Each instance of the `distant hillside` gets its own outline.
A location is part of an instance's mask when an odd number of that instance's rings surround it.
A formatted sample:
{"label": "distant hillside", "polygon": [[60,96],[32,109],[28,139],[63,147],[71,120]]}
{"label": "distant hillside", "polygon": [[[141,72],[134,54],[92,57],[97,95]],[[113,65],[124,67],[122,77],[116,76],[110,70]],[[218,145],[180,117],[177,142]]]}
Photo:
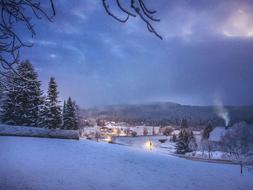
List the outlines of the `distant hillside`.
{"label": "distant hillside", "polygon": [[[197,106],[181,105],[176,103],[166,102],[164,103],[141,104],[131,105],[118,105],[99,107],[83,110],[82,109],[82,114],[84,118],[100,118],[117,121],[125,121],[131,124],[139,124],[143,123],[155,125],[167,124],[171,124],[178,125],[182,118],[186,118],[190,124],[196,126],[201,125],[205,125],[209,120],[215,124],[224,125],[224,121],[218,117],[213,106]],[[229,113],[230,117],[232,123],[243,120],[249,123],[253,123],[253,106],[225,106]]]}

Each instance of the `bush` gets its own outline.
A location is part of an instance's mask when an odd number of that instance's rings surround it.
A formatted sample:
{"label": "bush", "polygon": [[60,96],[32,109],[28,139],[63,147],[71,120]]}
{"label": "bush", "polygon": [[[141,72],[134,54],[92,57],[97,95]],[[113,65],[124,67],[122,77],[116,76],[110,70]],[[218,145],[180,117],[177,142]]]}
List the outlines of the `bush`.
{"label": "bush", "polygon": [[166,127],[163,132],[163,135],[168,136],[174,131],[171,127]]}
{"label": "bush", "polygon": [[177,141],[177,137],[176,134],[173,134],[172,138],[172,142],[176,142]]}
{"label": "bush", "polygon": [[133,131],[131,133],[132,138],[133,137],[137,136],[137,132]]}
{"label": "bush", "polygon": [[148,135],[148,131],[147,128],[144,128],[143,131],[143,135],[146,136]]}

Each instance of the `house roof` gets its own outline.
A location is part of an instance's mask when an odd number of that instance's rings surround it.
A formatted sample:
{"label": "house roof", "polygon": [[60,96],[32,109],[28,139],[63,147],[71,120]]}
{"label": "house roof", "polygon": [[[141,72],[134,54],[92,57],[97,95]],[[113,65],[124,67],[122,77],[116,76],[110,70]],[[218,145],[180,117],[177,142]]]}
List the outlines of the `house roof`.
{"label": "house roof", "polygon": [[230,126],[227,130],[224,126],[219,126],[215,128],[210,132],[209,141],[218,142],[220,142],[223,136],[230,131],[230,132],[237,129],[242,127],[247,126],[247,123],[243,122],[239,122],[235,124],[231,127]]}
{"label": "house roof", "polygon": [[219,126],[215,128],[210,132],[209,141],[212,141],[217,142],[221,141],[222,137],[226,134],[228,130],[223,126]]}

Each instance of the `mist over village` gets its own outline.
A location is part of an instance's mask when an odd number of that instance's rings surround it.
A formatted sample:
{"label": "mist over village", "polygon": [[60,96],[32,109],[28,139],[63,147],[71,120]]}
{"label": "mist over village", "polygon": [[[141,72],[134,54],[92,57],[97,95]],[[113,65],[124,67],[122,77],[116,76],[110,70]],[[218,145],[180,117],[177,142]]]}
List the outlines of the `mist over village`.
{"label": "mist over village", "polygon": [[73,1],[59,0],[1,0],[0,5],[1,9],[0,24],[0,190],[53,190],[57,189],[72,190],[140,190],[170,190],[213,190],[253,190],[253,53],[253,0],[215,0],[211,1],[193,0],[149,0],[77,0]]}

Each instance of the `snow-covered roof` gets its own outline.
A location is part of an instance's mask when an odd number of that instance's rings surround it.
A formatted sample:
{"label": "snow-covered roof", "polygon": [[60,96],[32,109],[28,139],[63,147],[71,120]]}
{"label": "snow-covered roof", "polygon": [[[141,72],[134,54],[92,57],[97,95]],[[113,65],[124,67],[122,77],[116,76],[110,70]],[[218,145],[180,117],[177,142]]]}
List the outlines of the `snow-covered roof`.
{"label": "snow-covered roof", "polygon": [[221,141],[221,138],[226,134],[227,130],[226,128],[222,126],[219,126],[215,128],[210,132],[209,141],[212,141],[217,142]]}
{"label": "snow-covered roof", "polygon": [[239,122],[235,124],[231,127],[230,126],[227,130],[224,126],[219,126],[213,129],[213,132],[212,130],[209,137],[209,141],[212,141],[217,142],[221,141],[221,139],[226,133],[231,132],[238,129],[239,128],[247,126],[247,123],[245,122]]}

